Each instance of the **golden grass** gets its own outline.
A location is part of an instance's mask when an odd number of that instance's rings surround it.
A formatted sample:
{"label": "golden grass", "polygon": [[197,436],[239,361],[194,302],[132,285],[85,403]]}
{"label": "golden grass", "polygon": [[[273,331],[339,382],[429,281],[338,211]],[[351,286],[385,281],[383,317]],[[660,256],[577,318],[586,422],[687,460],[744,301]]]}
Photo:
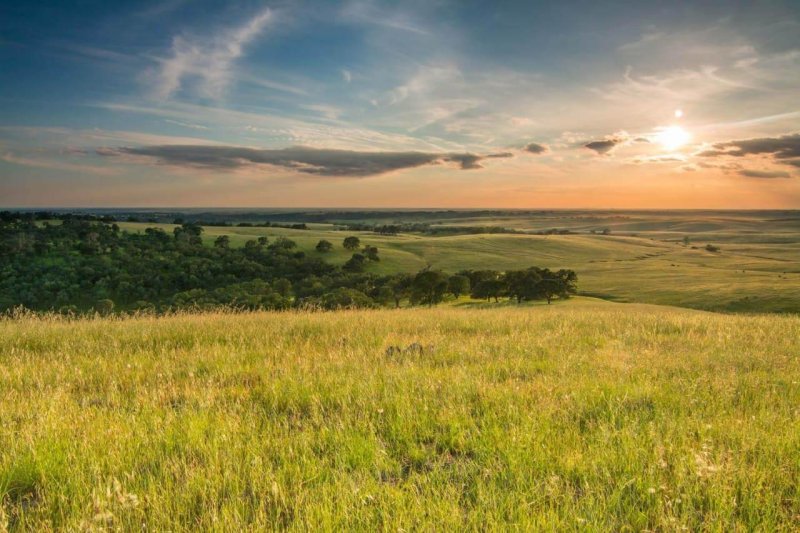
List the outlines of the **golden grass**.
{"label": "golden grass", "polygon": [[[82,529],[214,530],[313,529],[405,530],[506,529],[679,530],[795,530],[800,518],[800,320],[792,316],[729,316],[640,305],[595,304],[579,301],[565,305],[488,309],[448,308],[310,313],[216,314],[70,320],[29,316],[0,322],[0,526],[13,530]],[[432,353],[386,356],[386,346],[418,343],[435,347]]]}

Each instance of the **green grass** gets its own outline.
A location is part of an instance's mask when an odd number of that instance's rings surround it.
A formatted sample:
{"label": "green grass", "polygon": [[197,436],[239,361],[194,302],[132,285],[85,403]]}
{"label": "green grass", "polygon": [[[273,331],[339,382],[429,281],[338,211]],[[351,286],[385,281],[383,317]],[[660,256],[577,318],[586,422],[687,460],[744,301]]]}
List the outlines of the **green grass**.
{"label": "green grass", "polygon": [[[26,317],[0,321],[0,529],[27,530],[110,528],[124,530],[451,530],[735,530],[796,531],[800,515],[800,316],[721,315],[655,306],[577,299],[550,306],[480,308],[462,307],[321,313],[218,314],[76,320]],[[417,342],[435,347],[432,353],[386,357],[385,348]]]}
{"label": "green grass", "polygon": [[[785,222],[774,222],[770,227],[774,233],[754,231],[759,227],[746,211],[736,219],[704,218],[692,213],[676,220],[663,220],[655,215],[637,217],[637,229],[646,225],[652,230],[634,236],[585,234],[552,236],[502,234],[435,237],[413,235],[383,236],[366,232],[341,232],[319,226],[309,230],[294,230],[278,228],[241,228],[207,227],[204,234],[209,245],[217,235],[228,234],[234,247],[262,235],[271,237],[286,236],[296,241],[300,249],[336,264],[343,264],[352,254],[341,247],[342,238],[351,234],[359,235],[363,243],[378,246],[382,261],[369,266],[369,271],[377,273],[415,272],[429,265],[451,272],[463,269],[516,269],[532,266],[573,269],[579,274],[579,288],[582,293],[615,301],[651,303],[717,311],[742,312],[800,312],[800,229]],[[674,228],[713,229],[716,233],[688,233],[697,249],[678,243],[681,238]],[[335,244],[334,252],[321,254],[313,249],[319,239],[326,239]],[[140,231],[150,224],[122,223],[124,229]],[[721,247],[719,254],[702,250],[707,242]],[[574,220],[582,223],[581,231],[591,226],[583,216]],[[633,224],[629,217],[622,217],[617,223]],[[174,226],[161,225],[169,232]]]}

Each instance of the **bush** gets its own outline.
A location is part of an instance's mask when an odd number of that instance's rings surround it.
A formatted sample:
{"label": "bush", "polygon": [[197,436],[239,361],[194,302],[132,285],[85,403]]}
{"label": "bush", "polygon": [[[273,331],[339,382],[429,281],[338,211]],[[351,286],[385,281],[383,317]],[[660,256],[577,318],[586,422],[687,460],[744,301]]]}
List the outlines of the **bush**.
{"label": "bush", "polygon": [[115,305],[113,301],[109,299],[102,299],[97,301],[95,305],[95,310],[101,314],[106,315],[112,313],[114,309]]}
{"label": "bush", "polygon": [[320,302],[321,307],[328,310],[343,309],[366,308],[371,308],[376,307],[375,302],[362,292],[355,289],[345,288],[339,288],[323,295]]}

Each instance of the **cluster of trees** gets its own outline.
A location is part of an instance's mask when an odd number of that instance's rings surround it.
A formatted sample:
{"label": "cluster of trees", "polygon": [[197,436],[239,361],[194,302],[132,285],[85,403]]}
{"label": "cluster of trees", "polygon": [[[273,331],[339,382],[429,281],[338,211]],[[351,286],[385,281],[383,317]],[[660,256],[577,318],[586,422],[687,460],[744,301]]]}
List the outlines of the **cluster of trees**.
{"label": "cluster of trees", "polygon": [[441,302],[448,294],[457,298],[468,293],[472,298],[498,301],[503,296],[520,303],[527,301],[544,300],[549,304],[556,298],[566,299],[577,292],[577,276],[574,271],[563,269],[554,272],[546,268],[532,267],[523,270],[509,270],[504,272],[493,270],[463,270],[452,276],[448,276],[441,272],[432,270],[423,270],[411,279],[408,297],[412,302],[431,305]]}
{"label": "cluster of trees", "polygon": [[[342,267],[345,272],[354,273],[359,273],[364,272],[369,261],[375,262],[380,261],[378,248],[370,245],[366,245],[359,251],[361,244],[360,238],[353,236],[349,236],[344,239],[342,244],[343,248],[349,251],[356,251],[352,256]],[[318,242],[315,248],[319,253],[326,253],[333,250],[333,245],[330,241],[323,239]]]}
{"label": "cluster of trees", "polygon": [[[306,223],[301,223],[283,224],[275,222],[240,222],[235,224],[227,221],[213,220],[193,220],[187,221],[183,218],[179,217],[172,220],[172,224],[181,225],[187,223],[210,227],[266,227],[281,228],[301,230],[308,230]],[[128,217],[128,222],[139,222],[139,219],[131,220],[136,217]]]}
{"label": "cluster of trees", "polygon": [[383,235],[395,235],[399,233],[417,233],[432,236],[441,236],[475,234],[525,234],[525,231],[499,226],[466,226],[444,225],[431,225],[430,223],[414,222],[407,223],[379,224],[355,223],[351,223],[343,225],[339,225],[337,229],[352,231],[369,231]]}
{"label": "cluster of trees", "polygon": [[[406,302],[415,305],[433,305],[448,297],[469,296],[486,299],[508,297],[519,301],[564,298],[575,292],[575,272],[533,268],[522,271],[464,271],[452,276],[429,268],[418,273],[381,276],[364,270],[370,262],[379,261],[378,248],[362,244],[357,237],[347,237],[341,245],[355,253],[341,268],[323,261],[318,254],[308,254],[298,250],[295,242],[285,237],[252,239],[240,247],[232,247],[226,235],[204,242],[202,225],[186,222],[169,233],[159,228],[148,228],[142,233],[123,232],[117,225],[92,219],[67,217],[56,223],[25,216],[0,216],[0,311],[22,306],[34,310],[53,310],[65,312],[103,312],[146,310],[158,312],[190,308],[210,308],[224,306],[246,309],[284,309],[292,307],[324,308],[398,306]],[[331,242],[319,241],[317,250],[325,252],[334,248]]]}

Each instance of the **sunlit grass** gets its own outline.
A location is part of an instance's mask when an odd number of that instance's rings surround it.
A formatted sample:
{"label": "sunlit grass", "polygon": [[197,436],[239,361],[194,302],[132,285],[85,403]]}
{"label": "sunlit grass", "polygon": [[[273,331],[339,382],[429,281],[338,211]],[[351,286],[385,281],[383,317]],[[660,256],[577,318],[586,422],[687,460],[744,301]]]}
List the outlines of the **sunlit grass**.
{"label": "sunlit grass", "polygon": [[[162,318],[69,320],[30,317],[0,322],[0,522],[10,529],[99,528],[166,530],[317,529],[409,530],[506,529],[734,529],[793,530],[800,518],[800,317],[726,316],[654,307],[577,302],[563,305],[491,309],[446,308],[325,313],[277,313],[184,315]],[[386,356],[387,345],[432,344],[433,352]]]}
{"label": "sunlit grass", "polygon": [[[678,242],[683,235],[676,232],[675,225],[665,224],[655,212],[639,222],[643,233],[635,237],[616,235],[539,235],[485,234],[436,237],[406,234],[395,236],[382,236],[367,232],[346,232],[327,229],[292,230],[283,228],[223,227],[206,227],[204,235],[209,245],[217,235],[229,235],[233,246],[241,246],[247,240],[266,234],[272,239],[282,235],[296,241],[300,250],[334,264],[343,264],[352,254],[340,246],[344,237],[352,233],[360,236],[362,242],[379,247],[381,261],[369,265],[368,272],[378,274],[418,271],[427,266],[453,273],[463,269],[517,269],[527,266],[539,266],[553,269],[568,268],[577,271],[581,293],[617,301],[663,304],[707,310],[741,312],[800,312],[800,251],[796,226],[793,233],[781,226],[783,232],[770,235],[746,227],[741,219],[716,221],[713,225],[700,216],[695,222],[690,215],[678,228],[686,226],[692,231],[705,224],[718,229],[716,233],[704,235],[688,233],[693,239],[688,247]],[[336,245],[333,252],[322,255],[313,249],[320,239],[327,239]],[[141,231],[151,223],[121,223],[122,227],[130,231]],[[706,243],[717,243],[721,248],[720,253],[711,253],[703,249]],[[725,223],[731,229],[726,233],[718,233]],[[669,228],[669,233],[661,233],[658,228]],[[161,225],[170,233],[173,226]]]}

